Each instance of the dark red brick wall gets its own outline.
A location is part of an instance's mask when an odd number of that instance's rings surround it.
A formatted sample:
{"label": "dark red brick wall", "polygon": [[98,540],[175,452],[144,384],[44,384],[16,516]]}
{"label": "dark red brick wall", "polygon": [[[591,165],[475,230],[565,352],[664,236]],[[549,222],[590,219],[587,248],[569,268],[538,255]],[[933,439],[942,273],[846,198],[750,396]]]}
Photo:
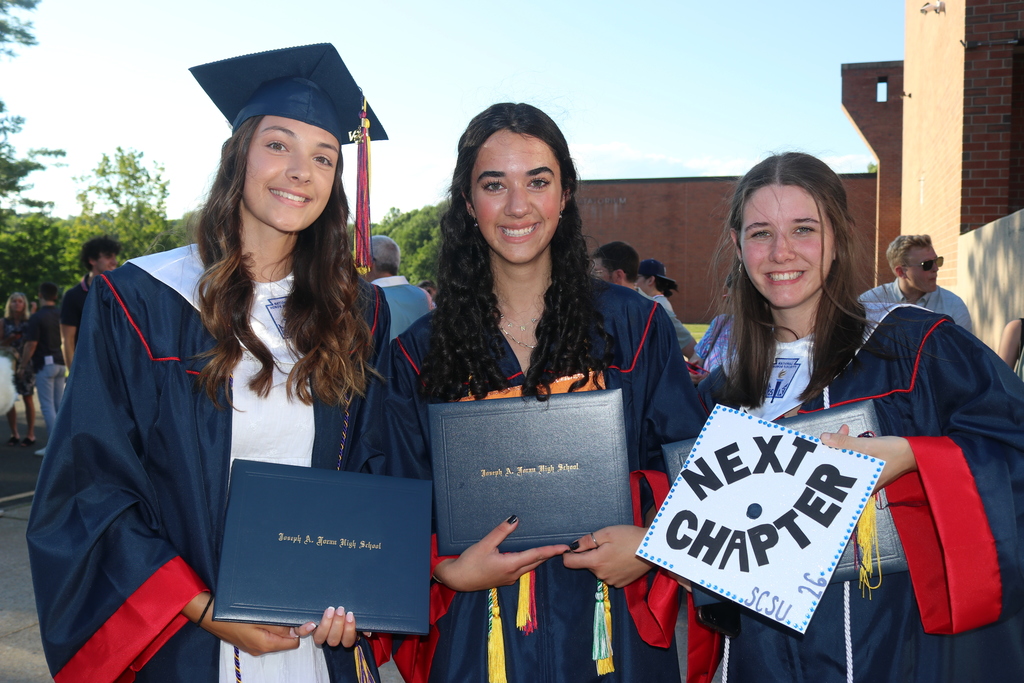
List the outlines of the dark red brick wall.
{"label": "dark red brick wall", "polygon": [[[889,281],[892,276],[885,254],[887,247],[901,232],[901,221],[903,121],[903,62],[891,62],[842,64],[842,107],[878,161],[875,220],[877,228],[872,243],[877,282]],[[877,101],[877,86],[880,79],[887,81],[887,96],[884,102]]]}
{"label": "dark red brick wall", "polygon": [[[970,231],[1012,212],[1011,204],[1020,202],[1019,178],[1011,182],[1011,174],[1019,175],[1019,156],[1014,160],[1014,145],[1020,143],[1020,134],[1014,132],[1015,99],[1013,94],[1015,77],[1014,45],[990,43],[1018,39],[1024,29],[1024,2],[990,2],[986,0],[968,0],[965,6],[965,24],[964,102],[961,233]],[[1021,109],[1017,99],[1018,118]],[[1017,197],[1011,201],[1011,192]]]}
{"label": "dark red brick wall", "polygon": [[[714,256],[724,229],[724,223],[736,178],[729,177],[627,180],[597,180],[583,182],[578,197],[583,220],[584,233],[589,237],[592,251],[599,245],[616,240],[626,241],[636,248],[641,258],[656,258],[666,265],[667,275],[676,280],[680,288],[670,299],[679,319],[685,323],[708,322],[714,314],[724,276],[714,271]],[[873,242],[875,230],[876,175],[866,174],[843,174],[853,216],[862,234]],[[871,272],[870,261],[865,261],[864,289],[868,286]]]}

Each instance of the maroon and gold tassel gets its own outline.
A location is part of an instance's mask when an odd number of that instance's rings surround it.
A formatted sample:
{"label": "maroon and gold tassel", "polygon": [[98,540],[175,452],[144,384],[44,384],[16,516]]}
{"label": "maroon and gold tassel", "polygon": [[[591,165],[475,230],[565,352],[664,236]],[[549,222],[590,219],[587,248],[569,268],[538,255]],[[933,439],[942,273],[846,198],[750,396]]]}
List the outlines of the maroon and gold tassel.
{"label": "maroon and gold tassel", "polygon": [[369,194],[370,172],[370,121],[367,114],[367,105],[364,97],[360,115],[361,127],[358,133],[357,146],[357,188],[355,222],[355,265],[360,273],[368,272],[372,265],[372,260],[370,242],[370,215]]}
{"label": "maroon and gold tassel", "polygon": [[528,635],[537,630],[536,602],[535,589],[536,576],[533,570],[520,576],[516,623],[518,629]]}
{"label": "maroon and gold tassel", "polygon": [[507,683],[505,660],[505,651],[503,639],[503,632],[498,597],[498,592],[496,588],[490,588],[488,596],[489,619],[488,626],[487,651],[488,663],[488,683]]}

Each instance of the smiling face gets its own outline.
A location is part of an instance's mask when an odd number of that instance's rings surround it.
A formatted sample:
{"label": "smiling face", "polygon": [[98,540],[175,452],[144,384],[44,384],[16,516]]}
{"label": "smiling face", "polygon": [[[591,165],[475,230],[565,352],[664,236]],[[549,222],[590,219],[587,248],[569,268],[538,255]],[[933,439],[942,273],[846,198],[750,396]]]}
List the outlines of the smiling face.
{"label": "smiling face", "polygon": [[781,329],[776,333],[781,341],[804,337],[812,332],[816,310],[822,294],[823,283],[829,272],[835,254],[833,229],[827,218],[821,216],[813,197],[801,187],[771,185],[760,188],[751,195],[744,206],[740,234],[732,233],[744,268],[755,287],[768,301],[777,328],[787,328],[795,337]]}
{"label": "smiling face", "polygon": [[471,176],[472,182],[470,194],[466,199],[468,211],[478,224],[481,234],[490,247],[492,268],[502,268],[526,265],[539,265],[550,270],[550,243],[559,223],[559,215],[567,199],[560,180],[560,167],[550,147],[537,138],[502,130],[492,134],[479,149]]}
{"label": "smiling face", "polygon": [[292,119],[266,115],[259,124],[249,146],[245,181],[240,209],[242,224],[242,240],[246,251],[258,250],[260,246],[282,238],[293,243],[297,233],[311,225],[322,213],[330,196],[340,159],[339,144],[335,137],[323,129]]}

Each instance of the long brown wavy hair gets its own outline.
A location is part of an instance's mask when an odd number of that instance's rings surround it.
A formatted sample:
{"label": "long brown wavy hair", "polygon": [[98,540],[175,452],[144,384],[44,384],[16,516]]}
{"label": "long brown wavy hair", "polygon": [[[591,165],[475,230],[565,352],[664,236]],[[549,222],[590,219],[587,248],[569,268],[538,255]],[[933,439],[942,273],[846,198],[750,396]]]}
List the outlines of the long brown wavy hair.
{"label": "long brown wavy hair", "polygon": [[731,272],[735,273],[729,304],[733,317],[726,382],[715,398],[725,404],[756,407],[764,402],[776,349],[775,325],[769,303],[753,284],[743,267],[735,246],[742,232],[743,210],[752,195],[761,188],[772,185],[801,187],[814,199],[820,215],[827,218],[833,229],[836,257],[824,282],[813,325],[814,340],[810,381],[800,398],[805,401],[821,392],[853,359],[861,345],[866,318],[858,296],[864,289],[868,262],[848,206],[846,192],[841,180],[825,163],[810,155],[794,152],[769,157],[752,168],[736,185],[719,253],[720,260],[731,260]]}
{"label": "long brown wavy hair", "polygon": [[[292,257],[293,288],[284,305],[285,335],[300,358],[290,372],[286,391],[308,405],[315,399],[339,406],[351,395],[365,393],[372,336],[359,308],[359,284],[347,233],[348,207],[341,179],[342,164],[339,156],[333,187],[323,212],[310,226],[298,234]],[[249,322],[253,301],[252,260],[243,253],[240,209],[247,172],[247,158],[251,140],[263,117],[253,117],[244,122],[222,146],[221,162],[205,206],[196,215],[192,227],[204,270],[199,286],[200,312],[204,325],[217,342],[214,348],[201,355],[210,358],[198,377],[199,384],[216,404],[221,387],[229,397],[229,381],[246,348],[262,366],[248,386],[258,395],[265,398],[271,389],[274,365],[273,355],[254,333]]]}

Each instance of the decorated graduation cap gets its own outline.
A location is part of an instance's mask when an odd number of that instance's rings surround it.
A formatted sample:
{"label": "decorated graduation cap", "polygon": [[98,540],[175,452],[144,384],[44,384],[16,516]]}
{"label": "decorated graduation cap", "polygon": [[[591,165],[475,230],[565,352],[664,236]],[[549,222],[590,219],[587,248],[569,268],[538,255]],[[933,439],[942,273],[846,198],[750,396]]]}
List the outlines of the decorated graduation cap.
{"label": "decorated graduation cap", "polygon": [[387,140],[386,133],[333,45],[323,43],[250,54],[192,67],[190,71],[235,131],[246,120],[255,116],[272,115],[294,119],[320,128],[334,135],[340,144],[355,143],[359,144],[356,207],[356,266],[367,267],[370,263],[369,236],[369,139]]}

